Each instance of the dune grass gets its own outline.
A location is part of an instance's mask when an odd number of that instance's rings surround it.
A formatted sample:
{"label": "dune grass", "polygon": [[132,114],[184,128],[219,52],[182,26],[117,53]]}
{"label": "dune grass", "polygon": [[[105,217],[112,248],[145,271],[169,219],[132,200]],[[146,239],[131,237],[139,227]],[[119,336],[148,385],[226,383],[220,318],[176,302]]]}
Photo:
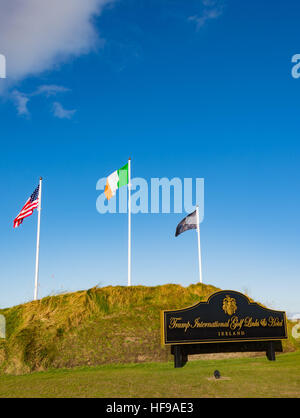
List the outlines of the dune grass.
{"label": "dune grass", "polygon": [[92,288],[88,290],[48,297],[0,311],[6,317],[6,339],[0,342],[0,371],[4,373],[20,374],[52,368],[71,367],[112,363],[122,363],[148,361],[164,361],[170,358],[169,352],[163,349],[160,344],[160,310],[183,307],[191,305],[206,297],[217,289],[212,286],[198,284],[185,288],[179,285],[169,285],[150,287],[145,286]]}
{"label": "dune grass", "polygon": [[[166,309],[176,309],[194,305],[219,289],[208,285],[196,284],[186,287],[171,284],[162,286],[150,287],[142,286],[93,288],[88,290],[48,297],[11,308],[0,310],[0,314],[6,317],[6,339],[0,341],[0,374],[22,374],[58,368],[69,368],[110,364],[152,362],[166,362],[172,360],[170,349],[161,347],[160,336],[160,311]],[[289,339],[285,344],[285,351],[295,350],[295,341]]]}

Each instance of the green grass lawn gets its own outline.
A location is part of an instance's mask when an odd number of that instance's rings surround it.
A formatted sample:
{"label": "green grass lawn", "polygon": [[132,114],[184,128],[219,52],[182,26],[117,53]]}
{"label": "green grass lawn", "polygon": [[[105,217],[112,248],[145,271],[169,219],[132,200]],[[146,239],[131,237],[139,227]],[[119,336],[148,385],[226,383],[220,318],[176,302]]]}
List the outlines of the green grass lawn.
{"label": "green grass lawn", "polygon": [[[0,397],[64,397],[145,398],[150,397],[165,398],[234,397],[300,397],[300,351],[278,355],[275,362],[269,362],[265,357],[225,359],[219,360],[203,360],[189,361],[183,369],[174,369],[173,363],[152,363],[102,366],[96,367],[87,367],[68,370],[63,369],[40,372],[20,376],[2,375],[0,379]],[[220,370],[222,378],[218,380],[213,379],[213,373],[216,369]]]}

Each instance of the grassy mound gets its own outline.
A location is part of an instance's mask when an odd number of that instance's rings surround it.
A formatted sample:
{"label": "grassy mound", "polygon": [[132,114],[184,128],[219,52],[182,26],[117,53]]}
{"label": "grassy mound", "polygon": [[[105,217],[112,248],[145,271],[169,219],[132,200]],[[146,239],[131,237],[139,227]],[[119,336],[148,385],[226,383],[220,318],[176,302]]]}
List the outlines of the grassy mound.
{"label": "grassy mound", "polygon": [[[6,317],[6,339],[0,341],[0,371],[6,373],[19,374],[56,368],[67,368],[115,363],[122,363],[171,360],[170,349],[160,347],[160,311],[164,309],[177,309],[193,305],[219,289],[212,286],[197,284],[185,288],[179,285],[170,285],[147,287],[142,286],[93,288],[89,290],[49,297],[0,311]],[[287,342],[284,347],[289,351],[293,349],[293,342]]]}

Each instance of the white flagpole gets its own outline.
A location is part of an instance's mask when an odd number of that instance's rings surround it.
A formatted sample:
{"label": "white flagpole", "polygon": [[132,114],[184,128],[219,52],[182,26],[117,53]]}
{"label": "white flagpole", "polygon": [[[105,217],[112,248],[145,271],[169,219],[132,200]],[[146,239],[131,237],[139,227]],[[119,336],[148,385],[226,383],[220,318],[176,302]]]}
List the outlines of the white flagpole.
{"label": "white flagpole", "polygon": [[34,296],[34,300],[37,300],[38,290],[38,286],[39,266],[39,256],[40,236],[40,229],[41,211],[41,207],[42,187],[42,177],[40,177],[39,188],[39,195],[38,214],[37,232],[37,236],[36,255],[35,274],[35,283]]}
{"label": "white flagpole", "polygon": [[201,251],[200,234],[200,221],[199,210],[199,206],[197,206],[197,226],[198,244],[198,250],[199,268],[199,273],[200,283],[203,283],[202,276],[202,266]]}
{"label": "white flagpole", "polygon": [[131,158],[129,158],[128,163],[128,286],[131,286]]}

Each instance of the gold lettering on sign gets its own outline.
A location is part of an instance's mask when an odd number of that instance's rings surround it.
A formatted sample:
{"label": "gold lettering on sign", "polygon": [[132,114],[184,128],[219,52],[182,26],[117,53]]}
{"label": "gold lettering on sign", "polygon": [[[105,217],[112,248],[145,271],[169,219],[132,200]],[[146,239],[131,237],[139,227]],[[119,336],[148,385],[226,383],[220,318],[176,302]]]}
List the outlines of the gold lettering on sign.
{"label": "gold lettering on sign", "polygon": [[260,325],[259,320],[255,319],[255,320],[251,317],[246,317],[244,322],[244,326],[248,328],[257,327],[261,326]]}
{"label": "gold lettering on sign", "polygon": [[213,321],[215,322],[206,322],[200,321],[200,317],[199,317],[194,320],[194,324],[190,327],[193,328],[206,328],[225,327],[229,327],[229,321],[225,322]]}
{"label": "gold lettering on sign", "polygon": [[[271,317],[259,319],[248,316],[243,318],[239,318],[238,316],[233,316],[225,322],[214,321],[210,322],[203,322],[199,316],[192,321],[182,322],[182,317],[171,317],[170,319],[168,329],[183,329],[186,334],[188,329],[209,328],[225,328],[235,332],[226,334],[224,336],[235,336],[244,335],[246,334],[242,330],[243,328],[274,327],[283,327],[283,320],[281,320],[277,317],[269,316]],[[221,335],[218,331],[218,335],[222,336],[223,335],[221,331]]]}
{"label": "gold lettering on sign", "polygon": [[172,317],[170,320],[169,328],[171,329],[176,328],[183,328],[186,333],[187,330],[190,326],[190,321],[189,321],[186,323],[182,322],[184,323],[177,322],[183,319],[181,318]]}
{"label": "gold lettering on sign", "polygon": [[244,322],[244,319],[240,319],[236,316],[235,316],[231,318],[230,323],[230,329],[235,330],[241,330],[242,327]]}
{"label": "gold lettering on sign", "polygon": [[217,333],[219,337],[223,337],[230,336],[234,337],[237,336],[243,336],[245,335],[245,331],[220,331]]}
{"label": "gold lettering on sign", "polygon": [[266,327],[268,324],[267,320],[265,319],[267,318],[264,318],[260,320],[260,322],[261,326]]}
{"label": "gold lettering on sign", "polygon": [[279,327],[283,326],[283,320],[280,321],[277,317],[275,318],[271,316],[271,317],[268,318],[268,326],[271,327]]}

